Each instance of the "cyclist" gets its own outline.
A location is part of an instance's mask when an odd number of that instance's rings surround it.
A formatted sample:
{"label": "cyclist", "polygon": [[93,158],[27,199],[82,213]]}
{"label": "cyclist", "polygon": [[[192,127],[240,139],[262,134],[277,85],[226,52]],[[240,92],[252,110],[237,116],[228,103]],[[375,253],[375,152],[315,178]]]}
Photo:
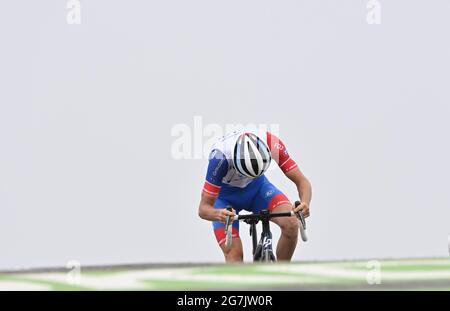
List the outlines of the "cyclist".
{"label": "cyclist", "polygon": [[[312,193],[310,183],[300,170],[294,160],[290,157],[284,144],[279,138],[269,132],[256,130],[242,130],[229,133],[218,140],[213,146],[210,154],[208,167],[198,212],[201,218],[213,222],[213,227],[216,238],[224,254],[226,262],[236,262],[243,261],[243,253],[242,244],[239,237],[239,222],[235,221],[232,225],[232,237],[233,241],[231,247],[225,247],[225,224],[227,216],[234,216],[242,210],[256,213],[263,209],[267,209],[271,212],[277,212],[302,211],[305,217],[309,217],[309,209]],[[278,260],[290,261],[297,245],[298,231],[298,220],[294,217],[282,217],[271,220],[281,228],[281,235],[277,245],[276,252]],[[283,172],[296,186],[302,203],[295,208],[284,194],[271,183],[264,175],[273,158]],[[233,207],[232,211],[228,211],[226,207]]]}

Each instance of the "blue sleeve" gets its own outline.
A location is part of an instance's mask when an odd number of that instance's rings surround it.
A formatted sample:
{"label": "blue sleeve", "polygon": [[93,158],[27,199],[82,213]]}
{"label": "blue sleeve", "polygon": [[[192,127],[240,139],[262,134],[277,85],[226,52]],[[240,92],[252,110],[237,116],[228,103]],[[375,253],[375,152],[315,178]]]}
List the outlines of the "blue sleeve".
{"label": "blue sleeve", "polygon": [[228,172],[228,162],[225,156],[221,151],[215,149],[211,151],[209,158],[209,162],[207,171],[206,180],[209,183],[219,187],[222,185],[222,180]]}

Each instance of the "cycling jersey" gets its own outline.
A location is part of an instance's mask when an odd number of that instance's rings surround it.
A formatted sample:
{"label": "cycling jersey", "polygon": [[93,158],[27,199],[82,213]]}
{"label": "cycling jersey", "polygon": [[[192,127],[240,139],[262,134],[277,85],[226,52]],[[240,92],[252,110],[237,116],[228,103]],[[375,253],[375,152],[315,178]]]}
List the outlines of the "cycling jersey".
{"label": "cycling jersey", "polygon": [[[263,209],[267,209],[271,211],[278,206],[285,204],[290,204],[290,200],[263,175],[256,178],[250,178],[240,174],[235,169],[231,157],[235,141],[244,131],[244,130],[233,132],[220,138],[214,145],[210,154],[206,178],[203,189],[204,192],[217,198],[214,204],[214,208],[221,209],[228,207],[233,207],[238,214],[241,210],[246,210],[250,212],[256,213]],[[285,174],[298,166],[290,157],[284,144],[277,136],[265,131],[249,130],[245,130],[256,135],[265,142],[269,149],[272,157]],[[224,224],[218,221],[213,221],[213,227],[216,238],[219,244],[224,243],[225,237]],[[235,221],[232,225],[232,233],[233,237],[239,237],[239,222]]]}
{"label": "cycling jersey", "polygon": [[[270,212],[277,207],[284,204],[291,204],[288,198],[263,175],[244,188],[235,188],[227,187],[222,189],[214,204],[214,208],[219,209],[230,207],[234,208],[237,213],[244,210],[254,213],[257,213],[265,208]],[[219,245],[225,242],[225,225],[218,221],[213,221],[213,228],[216,239]],[[232,237],[239,237],[239,221],[234,221],[232,224]]]}
{"label": "cycling jersey", "polygon": [[[233,187],[244,188],[260,177],[253,179],[238,173],[234,167],[231,158],[232,150],[237,137],[245,131],[242,130],[233,132],[220,138],[214,145],[210,154],[206,180],[204,184],[203,191],[217,197],[222,187]],[[256,135],[265,142],[268,147],[275,162],[277,163],[284,173],[286,173],[298,166],[293,159],[291,159],[283,142],[276,136],[267,131],[247,130],[244,132],[250,132]]]}

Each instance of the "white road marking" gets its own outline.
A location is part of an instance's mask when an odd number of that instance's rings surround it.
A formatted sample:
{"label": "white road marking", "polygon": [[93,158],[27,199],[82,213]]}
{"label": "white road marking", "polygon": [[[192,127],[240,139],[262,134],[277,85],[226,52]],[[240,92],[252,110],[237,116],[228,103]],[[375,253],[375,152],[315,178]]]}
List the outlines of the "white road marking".
{"label": "white road marking", "polygon": [[[199,273],[193,269],[160,269],[156,270],[142,270],[134,271],[114,272],[110,274],[100,275],[81,275],[80,286],[96,289],[137,289],[141,288],[152,289],[151,280],[160,281],[194,281],[217,282],[231,283],[252,284],[271,284],[275,283],[292,284],[299,283],[299,278],[295,276],[275,276],[252,274],[248,275],[232,274],[234,273],[226,274]],[[66,283],[66,274],[62,273],[41,273],[37,274],[22,275],[27,278],[34,280],[49,281],[62,283]]]}
{"label": "white road marking", "polygon": [[[367,273],[371,270],[352,270],[351,267],[341,268],[330,265],[331,266],[312,264],[307,264],[303,265],[299,264],[300,265],[284,265],[262,266],[258,268],[260,271],[267,272],[279,272],[303,274],[318,276],[326,278],[335,277],[339,277],[353,279],[366,280]],[[381,274],[382,280],[397,281],[428,280],[437,280],[448,279],[450,282],[450,270],[440,270],[408,271],[383,271],[383,264],[381,267]]]}
{"label": "white road marking", "polygon": [[[170,268],[107,272],[103,274],[93,274],[81,271],[80,286],[92,289],[114,290],[119,289],[156,289],[161,288],[156,281],[173,281],[176,286],[176,281],[187,282],[215,282],[225,287],[237,283],[246,286],[261,284],[268,286],[276,284],[295,284],[300,285],[329,283],[333,282],[332,278],[341,278],[345,280],[366,282],[367,273],[371,271],[365,268],[365,262],[360,262],[279,264],[261,265],[250,266],[246,274],[240,274],[241,265],[234,271],[232,267],[227,266],[227,272],[216,273],[215,268],[220,271],[220,267],[191,268]],[[450,260],[409,260],[405,261],[381,261],[381,281],[450,280]],[[59,272],[20,274],[21,278],[36,281],[49,281],[67,285],[67,274]],[[18,281],[5,280],[0,282],[0,290],[10,287],[18,290],[51,289],[51,286],[36,284],[32,282],[28,283],[22,280]],[[392,268],[420,264],[425,265],[435,265],[437,270],[407,271],[383,271],[383,266]],[[287,275],[269,275],[268,272],[283,272]]]}
{"label": "white road marking", "polygon": [[37,284],[28,282],[20,281],[1,281],[0,279],[0,291],[45,291],[50,290],[50,287],[46,285],[42,284]]}

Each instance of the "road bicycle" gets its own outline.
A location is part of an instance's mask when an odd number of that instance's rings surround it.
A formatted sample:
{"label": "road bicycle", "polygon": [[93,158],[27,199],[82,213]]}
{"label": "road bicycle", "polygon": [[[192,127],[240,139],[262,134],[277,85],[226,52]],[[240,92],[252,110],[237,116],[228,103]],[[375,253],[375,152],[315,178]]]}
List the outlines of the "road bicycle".
{"label": "road bicycle", "polygon": [[[278,217],[296,217],[299,222],[299,228],[301,237],[304,242],[308,241],[306,233],[306,222],[303,213],[300,211],[296,213],[292,211],[279,213],[270,213],[266,208],[255,214],[237,215],[233,217],[229,216],[227,217],[225,227],[226,238],[225,245],[230,248],[232,244],[232,221],[243,221],[250,225],[250,236],[252,237],[253,253],[253,262],[275,262],[276,260],[272,247],[272,234],[270,230],[270,219]],[[259,243],[257,239],[257,231],[256,224],[261,221],[262,225],[262,232]],[[296,201],[295,206],[301,205],[299,201]],[[227,207],[228,211],[232,209],[232,207]]]}

